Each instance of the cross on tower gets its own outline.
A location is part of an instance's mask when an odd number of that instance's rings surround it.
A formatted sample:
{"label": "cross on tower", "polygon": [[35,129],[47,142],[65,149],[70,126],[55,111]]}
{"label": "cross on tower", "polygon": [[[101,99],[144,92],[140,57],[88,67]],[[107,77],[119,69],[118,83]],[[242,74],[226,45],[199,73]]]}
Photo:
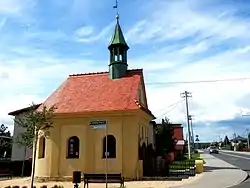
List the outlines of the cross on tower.
{"label": "cross on tower", "polygon": [[112,7],[115,9],[116,9],[116,18],[118,21],[119,17],[118,6],[118,0],[116,0],[116,4]]}

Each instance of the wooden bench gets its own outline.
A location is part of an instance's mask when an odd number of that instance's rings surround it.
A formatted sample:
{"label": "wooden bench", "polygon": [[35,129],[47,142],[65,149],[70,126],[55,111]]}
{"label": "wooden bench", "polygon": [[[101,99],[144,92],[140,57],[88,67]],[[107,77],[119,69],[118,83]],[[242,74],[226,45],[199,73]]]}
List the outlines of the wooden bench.
{"label": "wooden bench", "polygon": [[[88,188],[88,183],[95,183],[106,182],[106,174],[91,174],[87,173],[89,174],[84,173],[83,175],[84,175],[83,179],[84,183],[84,188],[87,184],[87,188]],[[107,179],[108,183],[120,183],[120,187],[124,187],[124,177],[122,177],[121,173],[119,174],[107,174]]]}
{"label": "wooden bench", "polygon": [[12,177],[12,172],[8,169],[0,169],[0,178],[7,178],[11,179]]}

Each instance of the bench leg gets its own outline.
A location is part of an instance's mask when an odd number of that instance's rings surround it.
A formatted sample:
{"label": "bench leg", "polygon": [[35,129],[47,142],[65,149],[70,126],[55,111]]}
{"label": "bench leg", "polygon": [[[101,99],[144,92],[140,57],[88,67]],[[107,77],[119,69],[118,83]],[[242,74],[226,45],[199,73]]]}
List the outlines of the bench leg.
{"label": "bench leg", "polygon": [[124,182],[121,182],[120,187],[122,188],[126,187],[124,185]]}

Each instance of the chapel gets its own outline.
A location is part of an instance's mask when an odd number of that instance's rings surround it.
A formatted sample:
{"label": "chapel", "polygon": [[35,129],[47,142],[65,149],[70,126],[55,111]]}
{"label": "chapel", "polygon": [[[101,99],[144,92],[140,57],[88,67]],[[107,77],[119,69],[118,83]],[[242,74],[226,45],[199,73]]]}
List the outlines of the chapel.
{"label": "chapel", "polygon": [[35,177],[47,179],[62,179],[72,176],[73,171],[79,171],[89,173],[105,173],[105,165],[107,164],[108,173],[121,173],[127,179],[134,179],[142,177],[142,162],[139,156],[138,145],[147,145],[153,136],[150,122],[155,118],[148,107],[143,73],[143,69],[128,69],[128,59],[127,54],[129,47],[124,37],[119,21],[119,16],[117,16],[115,30],[108,48],[110,55],[108,67],[108,71],[79,74],[70,75],[38,108],[38,110],[45,106],[50,107],[54,104],[56,107],[53,128],[49,129],[49,134],[41,134],[38,139],[36,163]]}

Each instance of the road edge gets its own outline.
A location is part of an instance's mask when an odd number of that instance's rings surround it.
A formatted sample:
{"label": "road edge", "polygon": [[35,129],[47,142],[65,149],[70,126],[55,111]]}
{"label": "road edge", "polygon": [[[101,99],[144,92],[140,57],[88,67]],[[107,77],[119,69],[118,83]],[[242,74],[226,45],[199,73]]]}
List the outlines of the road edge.
{"label": "road edge", "polygon": [[228,187],[231,188],[235,186],[240,185],[242,183],[243,183],[250,177],[248,173],[247,172],[241,169],[244,173],[245,172],[245,178],[241,180],[237,183],[235,185]]}
{"label": "road edge", "polygon": [[[238,182],[233,185],[228,187],[229,188],[235,187],[236,186],[242,183],[243,183],[250,177],[248,173],[242,169],[237,167],[238,166],[233,165],[229,163],[231,165],[235,167],[236,168],[237,168],[243,172],[244,172],[245,175],[243,179],[242,177]],[[224,161],[227,163],[229,162]],[[218,158],[218,159],[222,160],[219,158]],[[217,158],[216,155],[215,157]]]}
{"label": "road edge", "polygon": [[[223,161],[229,164],[234,167],[243,172],[244,176],[241,177],[243,178],[239,178],[239,180],[235,183],[231,185],[230,185],[226,188],[232,188],[245,182],[250,176],[248,173],[249,172],[247,172],[240,168],[225,161]],[[220,160],[223,160],[217,157],[215,156],[217,155],[212,155],[215,157]],[[204,170],[206,167],[206,165],[204,165]]]}

